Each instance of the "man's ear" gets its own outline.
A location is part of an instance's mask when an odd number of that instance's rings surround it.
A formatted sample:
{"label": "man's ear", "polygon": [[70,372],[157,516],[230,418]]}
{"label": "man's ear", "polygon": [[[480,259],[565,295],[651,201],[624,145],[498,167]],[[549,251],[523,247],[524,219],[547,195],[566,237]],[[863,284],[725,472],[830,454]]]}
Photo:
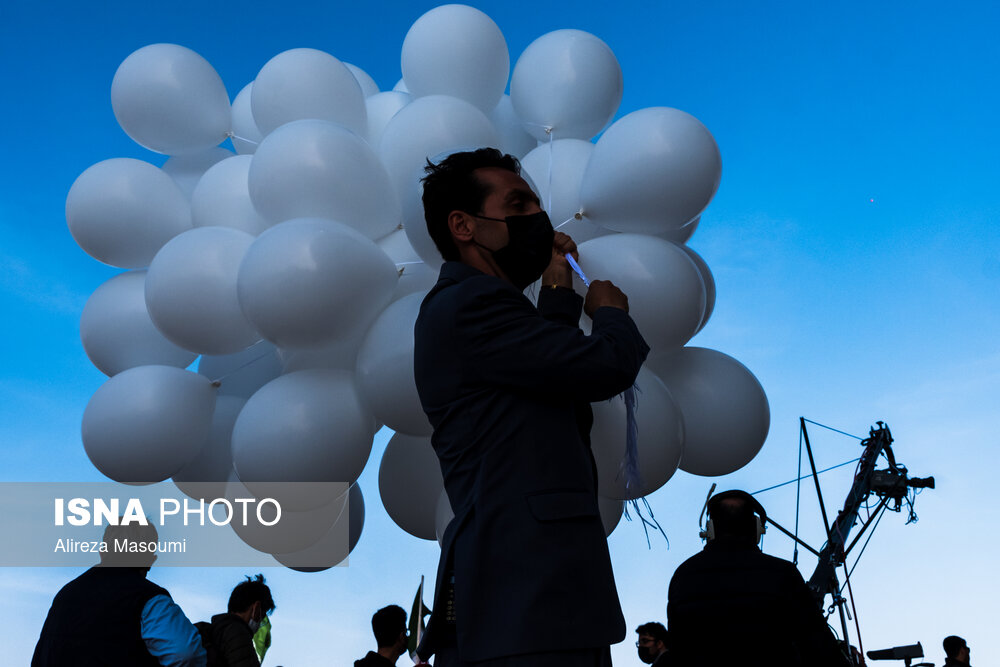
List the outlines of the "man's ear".
{"label": "man's ear", "polygon": [[471,216],[461,211],[455,210],[450,213],[447,220],[449,229],[453,237],[457,240],[467,242],[473,241],[473,232],[471,220]]}

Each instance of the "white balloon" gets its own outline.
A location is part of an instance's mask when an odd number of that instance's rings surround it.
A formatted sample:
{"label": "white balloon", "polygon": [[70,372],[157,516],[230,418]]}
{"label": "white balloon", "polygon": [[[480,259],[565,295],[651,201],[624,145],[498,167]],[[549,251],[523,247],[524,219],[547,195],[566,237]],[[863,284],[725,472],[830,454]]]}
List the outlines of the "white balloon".
{"label": "white balloon", "polygon": [[699,216],[677,229],[670,229],[666,231],[655,234],[655,236],[679,245],[686,244],[688,240],[692,237],[700,222],[701,216]]}
{"label": "white balloon", "polygon": [[597,224],[617,231],[656,234],[683,226],[701,213],[715,194],[721,178],[721,157],[714,139],[705,126],[694,117],[680,110],[662,107],[654,107],[635,111],[618,120],[605,132],[597,143],[584,175],[582,186],[584,215]]}
{"label": "white balloon", "polygon": [[537,139],[525,130],[520,119],[516,114],[509,96],[503,95],[497,105],[488,116],[498,132],[500,143],[500,149],[505,153],[513,155],[518,158],[522,158],[539,145]]}
{"label": "white balloon", "polygon": [[[697,266],[681,248],[664,240],[637,234],[612,234],[587,241],[579,246],[580,265],[590,280],[610,280],[629,297],[630,314],[647,343],[655,350],[681,347],[693,336],[704,315],[706,298],[704,284]],[[586,289],[580,282],[575,287],[584,295]]]}
{"label": "white balloon", "polygon": [[[602,234],[600,229],[585,221],[574,218],[582,209],[580,191],[583,174],[594,147],[590,142],[577,139],[559,139],[540,145],[529,152],[521,161],[522,169],[529,174],[539,189],[539,196],[553,224],[559,231],[569,234],[578,244]],[[594,229],[591,234],[578,234],[585,229],[583,223]],[[574,227],[580,228],[576,235],[569,231]]]}
{"label": "white balloon", "polygon": [[99,261],[122,268],[140,268],[148,266],[156,253],[169,239],[192,227],[189,204],[186,197],[169,175],[149,163],[128,158],[118,158],[99,162],[85,170],[72,185],[66,200],[66,216],[70,232],[83,250]]}
{"label": "white balloon", "polygon": [[386,126],[396,113],[412,101],[412,97],[406,93],[388,91],[373,95],[366,99],[366,104],[368,124],[368,131],[366,136],[370,145],[377,149]]}
{"label": "white balloon", "polygon": [[240,155],[225,159],[209,168],[200,179],[191,196],[191,210],[193,223],[196,227],[215,226],[231,227],[256,236],[270,225],[257,211],[249,196],[248,176],[252,159],[251,155]]}
{"label": "white balloon", "polygon": [[421,201],[422,187],[420,183],[428,159],[454,151],[499,145],[499,140],[491,122],[480,110],[467,102],[451,97],[435,95],[416,99],[398,112],[386,126],[379,145],[378,152],[396,189],[403,210],[404,228],[412,246],[424,261],[434,268],[441,266],[442,260],[426,229]]}
{"label": "white balloon", "polygon": [[373,78],[358,66],[344,62],[344,66],[347,67],[358,83],[362,91],[362,93],[366,98],[379,93],[379,89]]}
{"label": "white balloon", "polygon": [[[240,539],[257,551],[273,554],[297,552],[317,543],[346,512],[348,490],[346,485],[337,485],[339,496],[318,507],[305,510],[293,510],[274,497],[278,504],[262,501],[271,495],[255,493],[234,476],[226,485],[226,498],[234,508],[234,515],[229,524]],[[237,500],[254,498],[259,502],[246,505],[248,509],[244,520],[243,509],[244,505]]]}
{"label": "white balloon", "polygon": [[[283,375],[264,386],[250,398],[234,425],[232,442],[234,462],[240,480],[254,492],[270,490],[268,483],[343,482],[352,484],[359,476],[370,454],[375,427],[375,420],[362,406],[355,392],[352,374],[344,371],[324,370],[305,370]],[[290,509],[313,509],[334,499],[322,492],[298,494],[291,488],[284,499]]]}
{"label": "white balloon", "polygon": [[[323,537],[313,545],[297,552],[282,554],[274,554],[276,560],[286,566],[296,571],[309,573],[322,571],[345,562],[349,553],[353,551],[359,540],[363,529],[365,517],[365,504],[359,485],[356,483],[351,486],[348,497],[348,512],[342,513]],[[344,534],[346,520],[347,535]]]}
{"label": "white balloon", "polygon": [[172,478],[176,486],[184,493],[195,500],[202,499],[208,501],[225,496],[227,483],[234,474],[231,446],[231,437],[234,424],[246,401],[243,397],[220,395],[217,398],[212,418],[207,444],[198,455],[173,474]]}
{"label": "white balloon", "polygon": [[395,301],[384,310],[370,327],[358,354],[356,378],[358,393],[363,403],[379,421],[395,431],[416,436],[430,436],[433,430],[422,408],[414,380],[414,325],[425,293],[414,293]]}
{"label": "white balloon", "polygon": [[337,338],[316,347],[300,348],[278,348],[278,353],[283,365],[285,373],[316,368],[355,371],[358,352],[366,334],[367,324],[360,324],[349,332],[346,338]]}
{"label": "white balloon", "polygon": [[265,338],[282,347],[314,347],[336,338],[347,339],[359,328],[365,329],[388,303],[399,277],[393,263],[375,244],[347,225],[323,219],[303,218],[285,222],[262,233],[248,250],[239,271],[238,292],[243,311]]}
{"label": "white balloon", "polygon": [[220,384],[218,390],[220,395],[230,395],[247,399],[267,383],[281,375],[283,371],[283,365],[277,349],[273,344],[263,340],[243,350],[229,355],[202,355],[197,372]]}
{"label": "white balloon", "polygon": [[256,77],[251,94],[251,108],[258,127],[265,136],[285,123],[303,119],[320,119],[340,124],[361,135],[366,131],[366,111],[361,86],[347,67],[335,57],[322,51],[306,48],[297,48],[280,53],[265,64]]}
{"label": "white balloon", "polygon": [[139,49],[128,56],[116,70],[111,89],[111,97],[114,114],[123,130],[137,143],[156,152],[174,155],[200,151],[217,145],[225,140],[230,129],[230,110],[228,94],[219,75],[205,59],[190,49],[174,44],[153,44]]}
{"label": "white balloon", "polygon": [[428,291],[438,280],[439,271],[431,267],[419,257],[409,241],[404,230],[397,230],[379,240],[377,244],[390,258],[395,264],[399,272],[399,281],[391,299],[395,301],[409,294]]}
{"label": "white balloon", "polygon": [[409,29],[403,43],[401,57],[403,80],[408,90],[416,97],[432,95],[447,95],[465,100],[487,113],[496,106],[507,84],[510,66],[508,49],[502,33],[494,21],[482,11],[466,5],[450,4],[434,8],[422,15]]}
{"label": "white balloon", "polygon": [[454,516],[446,490],[442,487],[435,509],[435,536],[439,544],[443,544],[443,539],[444,533]]}
{"label": "white balloon", "polygon": [[170,342],[156,329],[147,310],[144,293],[146,271],[130,271],[116,276],[102,284],[88,299],[81,316],[80,331],[84,349],[92,362],[99,370],[110,376],[132,367],[147,365],[165,365],[185,368],[193,362],[198,355]]}
{"label": "white balloon", "polygon": [[242,312],[237,294],[237,278],[241,261],[254,240],[253,236],[239,230],[223,227],[201,227],[185,232],[169,242],[159,251],[150,266],[145,284],[146,304],[153,323],[168,339],[186,349],[206,354],[228,354],[239,351],[260,340],[260,335]]}
{"label": "white balloon", "polygon": [[398,227],[401,221],[400,206],[385,169],[372,149],[360,136],[335,123],[319,120],[302,120],[286,124],[268,135],[257,149],[250,166],[248,179],[250,197],[259,213],[272,224],[298,217],[320,217],[337,220],[356,228],[371,239],[380,238]]}
{"label": "white balloon", "polygon": [[594,422],[591,432],[592,449],[598,469],[598,486],[600,495],[613,499],[626,500],[649,495],[665,484],[676,471],[685,447],[685,427],[681,414],[664,384],[649,370],[642,368],[637,378],[636,422],[638,427],[637,450],[641,486],[637,489],[627,487],[627,477],[621,466],[626,453],[627,432],[626,411],[623,399],[617,397],[611,400],[593,404]]}
{"label": "white balloon", "polygon": [[406,532],[421,539],[434,540],[435,536],[436,513],[439,497],[443,489],[443,479],[438,459],[428,437],[417,437],[396,433],[389,441],[379,467],[379,490],[384,507],[392,520]]}
{"label": "white balloon", "polygon": [[82,438],[85,451],[93,464],[101,473],[115,481],[131,484],[147,484],[165,480],[198,455],[206,444],[217,394],[208,379],[194,373],[170,366],[150,365],[128,369],[112,377],[95,392],[85,409],[82,421]]}
{"label": "white balloon", "polygon": [[234,153],[222,147],[216,146],[205,150],[172,157],[168,158],[161,168],[166,173],[171,176],[187,197],[190,198],[202,175],[212,166],[234,155]]}
{"label": "white balloon", "polygon": [[588,139],[599,133],[614,115],[621,101],[623,90],[622,72],[618,62],[608,45],[592,34],[578,30],[562,29],[545,34],[531,43],[517,60],[511,79],[510,94],[514,109],[527,131],[538,139],[547,140],[550,134],[557,139],[575,138]]}
{"label": "white balloon", "polygon": [[624,511],[624,501],[616,499],[599,496],[598,501],[599,511],[606,536],[610,536],[620,522],[622,516]]}
{"label": "white balloon", "polygon": [[231,140],[237,154],[253,154],[263,138],[263,134],[257,126],[253,116],[251,105],[252,87],[252,81],[243,88],[233,101],[231,109],[231,115],[232,133]]}
{"label": "white balloon", "polygon": [[647,361],[647,366],[657,374],[669,389],[684,418],[685,426],[685,450],[680,469],[695,475],[716,476],[732,473],[749,463],[761,449],[769,431],[770,417],[768,401],[761,385],[749,370],[735,359],[715,350],[688,346],[672,353],[653,353]]}
{"label": "white balloon", "polygon": [[706,290],[706,305],[704,314],[696,330],[696,333],[702,330],[710,317],[714,309],[716,298],[716,285],[712,274],[707,264],[703,258],[691,248],[685,245],[680,245],[681,249],[691,258],[699,270]]}

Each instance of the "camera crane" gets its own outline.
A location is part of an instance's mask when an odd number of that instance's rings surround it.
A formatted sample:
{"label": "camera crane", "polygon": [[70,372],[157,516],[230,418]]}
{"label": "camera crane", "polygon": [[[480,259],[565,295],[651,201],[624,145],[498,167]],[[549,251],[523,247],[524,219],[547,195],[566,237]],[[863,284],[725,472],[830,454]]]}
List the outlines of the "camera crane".
{"label": "camera crane", "polygon": [[[805,419],[800,417],[800,428],[806,448],[828,541],[817,551],[768,517],[768,522],[818,557],[817,566],[807,583],[818,605],[824,611],[826,595],[830,594],[832,602],[827,610],[830,614],[836,608],[839,612],[845,642],[848,635],[847,615],[845,611],[846,599],[842,596],[836,568],[844,566],[848,555],[884,509],[900,512],[904,499],[909,507],[909,523],[916,520],[912,505],[911,489],[935,488],[934,477],[922,478],[909,477],[906,467],[897,463],[891,447],[893,440],[889,427],[880,421],[870,429],[869,436],[861,441],[864,450],[859,460],[854,481],[841,510],[832,524],[828,520]],[[861,509],[867,506],[869,498],[873,495],[879,499],[878,505],[868,516],[849,545],[848,538],[858,521]],[[879,460],[884,454],[888,466],[881,470],[875,470]],[[848,584],[850,573],[846,572]]]}

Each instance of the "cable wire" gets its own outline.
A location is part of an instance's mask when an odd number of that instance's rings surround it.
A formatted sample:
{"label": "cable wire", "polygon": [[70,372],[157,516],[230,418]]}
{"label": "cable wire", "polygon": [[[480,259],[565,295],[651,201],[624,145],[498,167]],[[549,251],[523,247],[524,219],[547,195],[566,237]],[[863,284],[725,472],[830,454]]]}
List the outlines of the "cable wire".
{"label": "cable wire", "polygon": [[828,430],[856,439],[860,441],[864,439],[863,438],[829,426],[825,425],[803,417],[803,420],[807,422]]}
{"label": "cable wire", "polygon": [[[798,482],[811,476],[812,475],[800,476],[798,478],[753,492],[749,495],[755,495]],[[860,457],[841,463],[819,471],[817,471],[817,474],[821,474],[859,461]]]}

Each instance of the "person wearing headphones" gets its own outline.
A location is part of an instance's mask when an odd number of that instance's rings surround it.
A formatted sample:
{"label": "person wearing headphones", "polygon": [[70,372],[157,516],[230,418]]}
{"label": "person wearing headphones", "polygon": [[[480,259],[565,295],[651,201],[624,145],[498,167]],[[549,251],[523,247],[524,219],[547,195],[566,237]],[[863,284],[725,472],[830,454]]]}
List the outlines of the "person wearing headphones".
{"label": "person wearing headphones", "polygon": [[681,564],[674,573],[669,586],[667,614],[671,641],[670,664],[708,667],[728,665],[782,667],[846,667],[847,663],[797,568],[792,563],[763,553],[757,546],[766,527],[766,511],[752,496],[744,491],[733,490],[717,494],[708,501],[708,529],[701,535],[708,540],[704,549]]}

